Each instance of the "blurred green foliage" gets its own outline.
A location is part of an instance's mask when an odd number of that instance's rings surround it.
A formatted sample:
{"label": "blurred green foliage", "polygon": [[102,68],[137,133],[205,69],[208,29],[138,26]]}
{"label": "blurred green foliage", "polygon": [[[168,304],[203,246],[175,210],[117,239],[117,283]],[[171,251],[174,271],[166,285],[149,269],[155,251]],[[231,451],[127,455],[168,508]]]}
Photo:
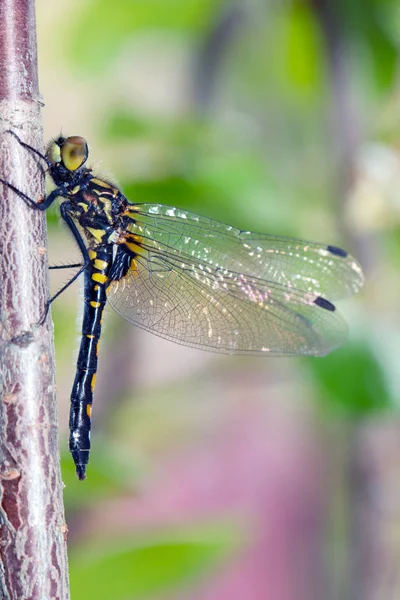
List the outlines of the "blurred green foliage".
{"label": "blurred green foliage", "polygon": [[172,534],[159,534],[156,539],[147,536],[142,544],[138,533],[135,543],[130,539],[128,543],[120,539],[116,547],[112,541],[99,552],[98,544],[82,548],[72,554],[70,562],[72,584],[71,589],[73,600],[85,600],[89,598],[123,600],[130,598],[137,600],[152,598],[166,592],[181,591],[195,580],[199,581],[216,568],[231,555],[236,545],[232,527],[220,523],[202,524],[201,528],[182,531],[174,530]]}
{"label": "blurred green foliage", "polygon": [[394,0],[351,0],[351,2],[342,0],[332,4],[332,9],[337,11],[339,23],[343,27],[347,39],[353,48],[360,47],[365,55],[364,60],[358,65],[369,68],[369,75],[373,76],[375,83],[380,90],[385,91],[392,85],[397,70],[398,58],[400,23],[398,3]]}
{"label": "blurred green foliage", "polygon": [[313,378],[317,395],[324,400],[324,407],[335,411],[345,417],[359,418],[380,411],[388,410],[393,408],[393,398],[382,365],[370,347],[363,345],[349,342],[344,347],[333,353],[329,360],[317,360],[308,362],[307,367],[313,374]]}
{"label": "blurred green foliage", "polygon": [[77,67],[97,70],[102,69],[112,60],[116,57],[122,46],[133,36],[143,31],[174,32],[183,32],[190,36],[204,31],[211,20],[218,6],[222,4],[221,0],[118,0],[114,2],[111,9],[108,0],[97,0],[86,7],[81,14],[70,42],[71,59]]}

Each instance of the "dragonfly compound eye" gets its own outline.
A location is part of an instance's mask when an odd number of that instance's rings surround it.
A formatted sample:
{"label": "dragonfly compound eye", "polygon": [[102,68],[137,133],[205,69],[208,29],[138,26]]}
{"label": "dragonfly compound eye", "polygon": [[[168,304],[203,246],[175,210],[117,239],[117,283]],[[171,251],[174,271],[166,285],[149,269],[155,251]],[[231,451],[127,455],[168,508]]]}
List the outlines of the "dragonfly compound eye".
{"label": "dragonfly compound eye", "polygon": [[65,139],[60,149],[62,162],[68,171],[74,171],[81,167],[88,158],[88,148],[86,140],[79,136],[72,136]]}
{"label": "dragonfly compound eye", "polygon": [[52,164],[56,164],[61,162],[60,148],[60,144],[56,141],[52,141],[49,145],[46,152],[46,158],[49,159]]}

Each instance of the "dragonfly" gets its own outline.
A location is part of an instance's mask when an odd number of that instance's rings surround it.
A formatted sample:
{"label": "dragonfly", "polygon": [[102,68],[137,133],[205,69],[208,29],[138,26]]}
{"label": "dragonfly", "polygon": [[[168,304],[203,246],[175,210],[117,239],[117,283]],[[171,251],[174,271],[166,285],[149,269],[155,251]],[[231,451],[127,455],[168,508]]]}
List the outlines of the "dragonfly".
{"label": "dragonfly", "polygon": [[82,274],[84,278],[84,306],[81,339],[75,378],[71,394],[69,446],[79,480],[85,479],[90,449],[91,418],[103,314],[107,303],[127,321],[161,337],[187,346],[220,353],[271,356],[323,356],[337,348],[347,339],[347,325],[332,302],[358,292],[364,281],[362,269],[356,259],[338,246],[241,230],[218,221],[167,205],[130,202],[117,186],[98,176],[86,164],[89,154],[87,141],[81,136],[59,137],[51,141],[44,154],[23,141],[15,132],[9,131],[25,149],[43,160],[56,189],[37,202],[9,182],[0,180],[32,208],[45,212],[56,199],[60,199],[60,214],[76,241],[83,261],[73,266],[80,268],[65,286],[47,302],[41,325],[45,321],[51,302]]}

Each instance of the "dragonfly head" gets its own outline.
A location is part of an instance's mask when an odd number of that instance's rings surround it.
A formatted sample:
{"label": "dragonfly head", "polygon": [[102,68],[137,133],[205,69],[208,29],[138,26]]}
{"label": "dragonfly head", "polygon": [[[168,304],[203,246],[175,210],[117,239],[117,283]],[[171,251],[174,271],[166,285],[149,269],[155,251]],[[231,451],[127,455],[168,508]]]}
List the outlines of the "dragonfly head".
{"label": "dragonfly head", "polygon": [[47,149],[46,156],[49,162],[50,172],[56,184],[71,180],[73,179],[75,174],[82,168],[88,157],[88,146],[86,141],[83,137],[77,136],[72,136],[65,138],[61,136],[51,141]]}

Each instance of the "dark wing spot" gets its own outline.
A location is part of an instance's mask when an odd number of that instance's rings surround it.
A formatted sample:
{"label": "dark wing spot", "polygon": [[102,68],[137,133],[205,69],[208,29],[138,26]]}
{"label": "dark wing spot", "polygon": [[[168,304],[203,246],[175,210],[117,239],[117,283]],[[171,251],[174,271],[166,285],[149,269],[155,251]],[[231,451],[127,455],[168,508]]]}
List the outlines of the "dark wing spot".
{"label": "dark wing spot", "polygon": [[328,245],[327,248],[328,251],[333,254],[337,256],[339,256],[345,258],[348,256],[348,253],[344,250],[338,247],[332,245]]}
{"label": "dark wing spot", "polygon": [[314,300],[314,304],[331,312],[335,312],[336,308],[331,302],[320,296],[319,296]]}

